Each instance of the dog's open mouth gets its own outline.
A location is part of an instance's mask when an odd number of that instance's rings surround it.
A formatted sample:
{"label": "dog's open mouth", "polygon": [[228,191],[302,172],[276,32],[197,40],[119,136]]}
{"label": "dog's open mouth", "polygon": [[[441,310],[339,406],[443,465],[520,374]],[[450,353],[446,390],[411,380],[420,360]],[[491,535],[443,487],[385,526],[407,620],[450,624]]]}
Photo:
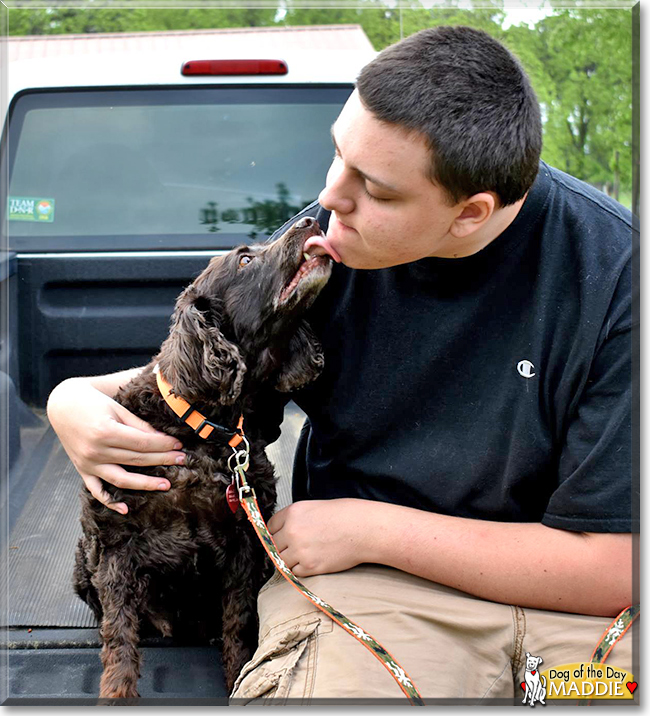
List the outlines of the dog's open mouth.
{"label": "dog's open mouth", "polygon": [[279,303],[286,303],[293,294],[297,292],[298,288],[306,281],[311,284],[318,281],[329,277],[329,269],[331,265],[331,261],[328,255],[311,257],[305,253],[304,259],[295,275],[280,294]]}
{"label": "dog's open mouth", "polygon": [[299,253],[296,257],[297,269],[278,297],[278,304],[296,303],[307,295],[316,296],[327,281],[331,273],[332,259],[340,261],[340,258],[334,249],[330,247],[325,236],[316,222],[308,227],[309,234],[296,249]]}

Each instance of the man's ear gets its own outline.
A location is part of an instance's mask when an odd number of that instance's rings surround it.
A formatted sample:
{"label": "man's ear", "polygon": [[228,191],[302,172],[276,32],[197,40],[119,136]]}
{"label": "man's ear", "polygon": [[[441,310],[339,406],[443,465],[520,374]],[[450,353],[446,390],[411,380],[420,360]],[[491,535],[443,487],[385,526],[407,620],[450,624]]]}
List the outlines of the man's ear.
{"label": "man's ear", "polygon": [[158,359],[160,370],[165,379],[172,387],[175,393],[191,403],[199,400],[214,399],[225,405],[232,404],[240,394],[246,367],[238,348],[224,337],[216,323],[217,317],[207,310],[206,300],[200,297],[191,285],[179,298],[172,319],[172,331],[163,344]]}
{"label": "man's ear", "polygon": [[287,355],[277,377],[276,390],[283,392],[290,392],[301,388],[317,378],[320,374],[324,365],[324,357],[321,344],[313,333],[307,321],[302,321],[289,342],[289,347]]}
{"label": "man's ear", "polygon": [[470,235],[483,226],[487,220],[491,217],[498,205],[496,195],[492,192],[481,192],[474,195],[462,202],[463,205],[461,210],[452,223],[450,229],[450,233],[456,238],[464,238]]}

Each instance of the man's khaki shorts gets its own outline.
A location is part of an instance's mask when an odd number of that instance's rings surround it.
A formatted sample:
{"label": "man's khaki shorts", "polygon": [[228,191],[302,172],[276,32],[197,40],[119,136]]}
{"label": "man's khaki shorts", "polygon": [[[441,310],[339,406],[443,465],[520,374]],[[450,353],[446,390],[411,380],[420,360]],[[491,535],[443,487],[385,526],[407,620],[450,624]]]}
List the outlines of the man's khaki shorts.
{"label": "man's khaki shorts", "polygon": [[[504,699],[516,704],[521,702],[526,653],[544,658],[542,669],[569,663],[588,662],[593,651],[613,619],[521,608],[486,601],[392,568],[376,565],[361,565],[349,571],[301,579],[307,587],[376,638],[403,667],[425,699],[480,700]],[[277,572],[260,591],[258,606],[260,622],[259,647],[238,678],[231,697],[233,704],[260,703],[319,703],[321,699],[384,700],[390,704],[407,700],[395,681],[375,656],[313,605]],[[611,652],[606,662],[633,673],[632,657],[635,623]]]}

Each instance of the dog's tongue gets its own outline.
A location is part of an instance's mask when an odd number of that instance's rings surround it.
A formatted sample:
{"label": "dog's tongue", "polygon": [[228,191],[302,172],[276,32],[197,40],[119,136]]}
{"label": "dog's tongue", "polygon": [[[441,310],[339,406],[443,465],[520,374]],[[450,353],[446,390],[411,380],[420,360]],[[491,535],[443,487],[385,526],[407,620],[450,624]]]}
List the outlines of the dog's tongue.
{"label": "dog's tongue", "polygon": [[331,245],[327,238],[323,235],[311,237],[305,242],[303,251],[311,256],[319,256],[328,255],[339,264],[341,261],[341,257]]}

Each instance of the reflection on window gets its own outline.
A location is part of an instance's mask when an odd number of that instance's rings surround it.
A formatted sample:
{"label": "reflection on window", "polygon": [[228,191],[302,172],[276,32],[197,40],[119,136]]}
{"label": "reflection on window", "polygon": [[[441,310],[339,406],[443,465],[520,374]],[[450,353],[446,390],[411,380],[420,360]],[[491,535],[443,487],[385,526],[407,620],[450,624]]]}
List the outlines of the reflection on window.
{"label": "reflection on window", "polygon": [[140,106],[111,104],[104,98],[101,106],[49,106],[45,101],[26,112],[19,135],[9,190],[9,196],[54,200],[53,221],[9,221],[9,236],[68,236],[238,234],[244,239],[265,237],[318,196],[324,184],[332,153],[329,129],[344,101],[311,103],[220,104],[216,101],[191,104],[156,104]]}
{"label": "reflection on window", "polygon": [[279,182],[276,186],[278,196],[274,199],[256,200],[252,197],[246,197],[247,205],[239,209],[231,208],[220,211],[217,202],[210,201],[200,212],[201,224],[207,226],[209,232],[218,232],[223,227],[230,231],[234,225],[243,225],[251,227],[247,237],[254,240],[260,234],[269,235],[313,200],[304,200],[299,204],[291,203],[291,194],[285,183]]}

